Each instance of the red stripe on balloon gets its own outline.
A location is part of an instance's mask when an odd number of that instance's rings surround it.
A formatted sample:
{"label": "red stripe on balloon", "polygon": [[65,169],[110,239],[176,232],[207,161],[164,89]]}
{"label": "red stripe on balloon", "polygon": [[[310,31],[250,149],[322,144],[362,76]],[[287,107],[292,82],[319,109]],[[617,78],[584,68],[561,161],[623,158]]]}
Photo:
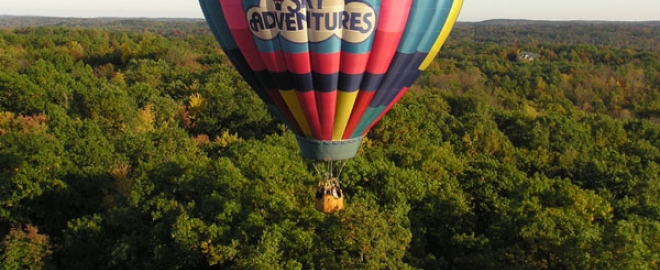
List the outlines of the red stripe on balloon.
{"label": "red stripe on balloon", "polygon": [[329,141],[332,140],[333,130],[335,119],[336,108],[337,100],[337,90],[330,92],[324,92],[316,91],[316,96],[320,122],[321,126],[321,136],[317,139]]}
{"label": "red stripe on balloon", "polygon": [[340,71],[344,73],[353,75],[360,74],[364,73],[365,70],[369,61],[370,53],[358,54],[346,52],[342,52],[341,55]]}
{"label": "red stripe on balloon", "polygon": [[247,21],[245,18],[243,5],[241,1],[229,0],[220,0],[220,4],[222,8],[223,14],[230,28],[233,26],[246,25],[243,27],[247,28]]}
{"label": "red stripe on balloon", "polygon": [[382,0],[381,5],[378,23],[371,52],[370,60],[367,67],[367,72],[374,74],[382,74],[386,73],[390,63],[395,53],[402,36],[409,16],[412,0]]}
{"label": "red stripe on balloon", "polygon": [[291,73],[300,74],[306,74],[311,73],[312,69],[311,68],[311,62],[309,52],[297,53],[287,53],[283,53],[288,69]]}
{"label": "red stripe on balloon", "polygon": [[366,71],[372,74],[384,74],[387,72],[398,47],[399,42],[404,32],[385,32],[377,31],[376,34],[369,61],[367,66]]}
{"label": "red stripe on balloon", "polygon": [[353,107],[352,113],[347,126],[343,134],[343,139],[349,139],[353,133],[355,129],[359,124],[362,116],[368,107],[371,101],[376,93],[376,91],[372,91],[368,92],[364,91],[359,91],[356,101]]}
{"label": "red stripe on balloon", "polygon": [[341,52],[331,53],[322,53],[310,52],[311,61],[312,65],[312,70],[317,73],[324,74],[335,74],[339,72],[340,68]]}
{"label": "red stripe on balloon", "polygon": [[240,1],[228,0],[220,0],[223,12],[229,28],[235,41],[244,57],[253,71],[261,71],[267,69],[260,56],[259,51],[253,39],[252,33],[247,24],[247,20],[245,20],[243,5]]}
{"label": "red stripe on balloon", "polygon": [[304,113],[306,117],[312,133],[313,139],[320,139],[322,134],[320,121],[318,112],[318,108],[315,96],[315,91],[308,91],[304,92],[296,91],[297,96],[302,107]]}
{"label": "red stripe on balloon", "polygon": [[285,58],[282,52],[276,51],[278,52],[260,52],[261,59],[269,72],[274,72],[278,73],[287,71],[287,66]]}
{"label": "red stripe on balloon", "polygon": [[382,0],[380,9],[379,14],[379,18],[377,28],[382,31],[393,32],[399,32],[405,29],[408,18],[412,4],[413,0]]}
{"label": "red stripe on balloon", "polygon": [[252,70],[255,71],[261,71],[267,69],[263,61],[260,56],[260,52],[256,46],[252,38],[252,34],[249,29],[231,29],[232,34],[234,38],[239,45],[238,46],[243,56]]}
{"label": "red stripe on balloon", "polygon": [[[321,131],[320,136],[316,139],[329,141],[332,140],[333,130],[335,119],[337,96],[337,92],[335,88],[334,91],[327,92],[315,91],[316,99]],[[318,53],[311,51],[310,55],[312,70],[316,73],[321,74],[321,76],[338,73],[340,69],[341,57],[341,52],[339,51],[335,53]],[[321,82],[314,82],[316,84]]]}

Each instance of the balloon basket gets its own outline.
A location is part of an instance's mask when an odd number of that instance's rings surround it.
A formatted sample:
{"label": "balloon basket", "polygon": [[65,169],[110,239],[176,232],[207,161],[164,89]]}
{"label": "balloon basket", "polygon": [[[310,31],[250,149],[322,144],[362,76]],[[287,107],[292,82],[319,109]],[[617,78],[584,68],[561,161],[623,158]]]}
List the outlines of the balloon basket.
{"label": "balloon basket", "polygon": [[339,185],[339,181],[335,178],[330,178],[332,179],[323,180],[319,183],[316,195],[315,206],[316,210],[325,214],[331,214],[340,211],[344,208],[344,195]]}

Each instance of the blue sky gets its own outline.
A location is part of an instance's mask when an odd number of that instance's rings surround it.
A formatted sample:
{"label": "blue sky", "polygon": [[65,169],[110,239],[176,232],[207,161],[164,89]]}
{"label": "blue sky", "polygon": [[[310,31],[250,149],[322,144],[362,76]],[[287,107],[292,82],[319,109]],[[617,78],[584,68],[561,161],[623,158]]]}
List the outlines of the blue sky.
{"label": "blue sky", "polygon": [[[528,0],[466,0],[459,21],[478,21],[490,19],[521,19],[544,20],[595,20],[628,21],[660,20],[660,0],[556,0],[550,1]],[[3,0],[0,4],[0,15],[38,15],[64,17],[160,17],[201,18],[202,14],[196,0],[116,0],[112,1],[74,0]]]}

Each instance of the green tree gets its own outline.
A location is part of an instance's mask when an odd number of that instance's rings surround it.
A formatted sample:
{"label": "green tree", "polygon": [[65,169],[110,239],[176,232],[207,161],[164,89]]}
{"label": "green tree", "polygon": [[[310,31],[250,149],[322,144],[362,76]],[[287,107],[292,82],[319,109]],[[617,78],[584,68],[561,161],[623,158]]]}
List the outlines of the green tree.
{"label": "green tree", "polygon": [[0,262],[2,262],[1,269],[45,269],[46,266],[50,266],[49,259],[51,251],[50,242],[47,236],[38,233],[38,228],[27,224],[24,228],[12,228],[2,241],[1,248]]}

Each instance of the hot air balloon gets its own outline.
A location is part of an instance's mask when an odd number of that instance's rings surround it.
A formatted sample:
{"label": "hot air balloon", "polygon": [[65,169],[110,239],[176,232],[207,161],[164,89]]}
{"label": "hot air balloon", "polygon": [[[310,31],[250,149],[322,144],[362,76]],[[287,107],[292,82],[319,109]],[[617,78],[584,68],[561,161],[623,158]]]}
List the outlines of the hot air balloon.
{"label": "hot air balloon", "polygon": [[[347,160],[355,156],[365,135],[394,105],[410,87],[421,73],[434,59],[450,32],[462,6],[462,0],[199,0],[207,22],[223,50],[238,71],[275,116],[288,126],[296,135],[302,157],[309,160],[329,163]],[[331,164],[319,188],[339,188]]]}

